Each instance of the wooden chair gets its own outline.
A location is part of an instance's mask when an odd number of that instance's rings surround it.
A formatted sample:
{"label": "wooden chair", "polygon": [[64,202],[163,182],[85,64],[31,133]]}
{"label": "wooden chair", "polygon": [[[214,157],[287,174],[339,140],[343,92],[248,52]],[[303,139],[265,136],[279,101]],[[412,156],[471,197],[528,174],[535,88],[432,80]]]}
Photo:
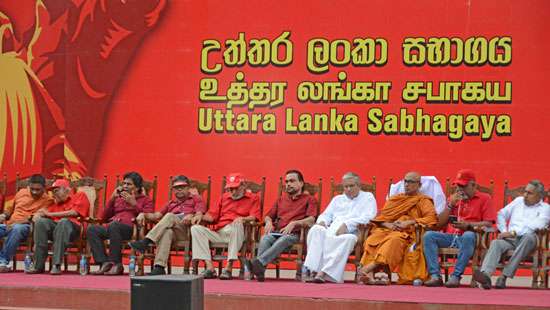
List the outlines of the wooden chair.
{"label": "wooden chair", "polygon": [[7,176],[4,172],[2,179],[0,179],[0,213],[3,213],[4,211],[5,204],[7,191],[7,184],[8,184],[7,180]]}
{"label": "wooden chair", "polygon": [[[184,232],[187,237],[183,240],[173,240],[172,245],[171,252],[174,252],[169,257],[167,269],[169,274],[172,272],[172,257],[177,255],[182,252],[184,270],[184,274],[189,274],[191,259],[191,239],[190,230],[191,224],[189,223],[184,225]],[[211,178],[209,175],[206,182],[193,179],[189,179],[190,189],[190,193],[202,196],[205,202],[206,208],[206,212],[209,208],[211,200]],[[143,253],[138,260],[138,264],[140,264],[140,270],[143,270],[144,260],[149,260],[151,267],[154,265],[155,251],[154,246],[152,246],[147,252]],[[173,195],[171,186],[173,177],[171,175],[169,180],[168,201],[172,199]],[[147,230],[150,230],[156,223],[148,223]]]}
{"label": "wooden chair", "polygon": [[[13,271],[16,271],[17,267],[17,256],[19,255],[24,257],[27,253],[33,252],[34,243],[33,238],[34,225],[30,217],[29,219],[31,224],[31,228],[28,235],[27,240],[21,242],[14,256],[13,261]],[[19,172],[16,175],[15,188],[16,186],[16,194],[20,190],[24,188],[29,186],[29,178],[21,178]],[[46,179],[46,188],[50,187],[56,179],[50,178]]]}
{"label": "wooden chair", "polygon": [[[539,288],[549,288],[549,283],[550,261],[550,227],[545,228],[547,229],[541,230],[540,235],[541,236],[540,241],[539,253],[541,258],[538,269],[538,274],[540,278]],[[545,196],[544,201],[550,204],[550,190],[545,191]]]}
{"label": "wooden chair", "polygon": [[[280,263],[283,261],[292,262],[296,262],[296,280],[301,281],[302,277],[302,267],[305,256],[306,242],[307,234],[309,230],[310,226],[300,226],[300,237],[299,242],[293,245],[282,253],[276,260],[272,262],[275,266],[276,270],[276,278],[280,279]],[[320,206],[322,202],[322,178],[319,178],[318,184],[305,183],[304,185],[303,192],[315,197],[317,201],[316,216],[319,216],[320,210]],[[278,197],[280,197],[283,193],[283,180],[281,176],[279,180]],[[253,241],[256,246],[252,252],[253,257],[257,254],[255,251],[258,247],[259,243],[254,233]]]}
{"label": "wooden chair", "polygon": [[[135,252],[129,245],[130,242],[140,240],[145,237],[145,228],[138,225],[134,220],[133,226],[133,230],[131,239],[126,241],[122,242],[122,247],[121,251],[123,259],[126,257],[136,256]],[[142,187],[145,195],[150,197],[155,207],[156,203],[158,187],[158,177],[154,176],[153,180],[143,180],[143,184]],[[144,275],[144,267],[143,263],[136,262],[138,269],[136,273],[138,275]],[[118,174],[116,177],[116,187],[122,186],[122,180]]]}
{"label": "wooden chair", "polygon": [[[438,253],[440,257],[440,266],[444,269],[445,281],[447,281],[449,276],[449,269],[455,266],[457,257],[459,252],[459,248],[439,248]],[[469,265],[472,269],[472,275],[475,270],[480,269],[481,261],[481,254],[483,250],[482,244],[486,230],[483,228],[476,227],[474,230],[477,235],[475,248]],[[478,191],[486,193],[493,196],[494,190],[494,182],[492,179],[487,187],[476,183],[476,187]],[[456,186],[452,186],[450,178],[446,178],[446,196],[448,197],[456,191]],[[471,287],[475,287],[476,283],[472,277],[470,285]]]}
{"label": "wooden chair", "polygon": [[[358,278],[358,270],[360,269],[361,265],[360,261],[363,254],[363,244],[366,239],[371,228],[371,223],[367,224],[359,224],[357,227],[357,242],[355,246],[354,251],[349,255],[348,260],[348,264],[350,263],[354,265],[355,269],[355,282]],[[332,199],[335,195],[342,194],[344,190],[342,183],[335,184],[334,178],[331,178],[330,187],[330,199]],[[361,183],[361,190],[363,191],[372,193],[376,198],[376,178],[374,175],[372,178],[372,183]],[[389,277],[391,280],[391,273]]]}
{"label": "wooden chair", "polygon": [[[244,223],[245,236],[243,244],[240,251],[239,260],[240,265],[239,278],[244,279],[244,262],[247,252],[251,253],[254,250],[253,245],[254,241],[252,236],[254,232],[259,229],[261,221],[249,221]],[[221,273],[223,266],[223,261],[227,260],[227,253],[228,243],[222,242],[210,242],[210,248],[213,254],[212,257],[212,261],[218,263],[218,274]],[[247,190],[260,195],[260,214],[263,215],[263,211],[265,195],[266,178],[262,176],[261,183],[257,183],[249,180],[246,181],[246,186]],[[198,261],[193,259],[193,273],[198,274]],[[222,179],[222,194],[225,192],[226,178],[225,175]]]}
{"label": "wooden chair", "polygon": [[[531,288],[538,288],[538,272],[540,255],[540,251],[542,235],[542,231],[537,231],[537,245],[535,249],[527,258],[522,261],[518,267],[520,269],[524,269],[531,270],[532,274]],[[504,192],[503,207],[524,193],[525,186],[521,186],[510,189],[508,180],[505,181]],[[480,262],[482,262],[489,248],[491,241],[497,238],[499,232],[495,229],[492,229],[485,232],[482,238],[480,255]],[[514,252],[512,249],[503,254],[501,260],[496,268],[501,270],[505,267],[505,263],[510,259]]]}
{"label": "wooden chair", "polygon": [[[64,269],[68,270],[68,257],[73,256],[77,257],[77,271],[80,271],[80,265],[78,262],[78,258],[83,256],[88,262],[91,255],[86,242],[86,229],[89,222],[90,218],[96,218],[99,208],[105,206],[106,200],[107,177],[106,175],[101,179],[96,179],[87,176],[71,181],[71,188],[76,192],[82,192],[86,194],[90,203],[89,214],[87,218],[83,218],[79,217],[78,219],[80,223],[80,232],[79,237],[66,248],[64,262]],[[51,251],[50,254],[50,260],[51,258]]]}
{"label": "wooden chair", "polygon": [[[65,250],[64,261],[64,270],[68,271],[69,257],[76,257],[77,272],[81,271],[80,270],[79,258],[83,257],[89,261],[90,252],[87,248],[86,237],[86,229],[90,218],[95,218],[101,200],[102,206],[104,206],[106,197],[105,191],[107,184],[107,179],[105,175],[103,179],[95,179],[91,177],[84,177],[70,181],[71,189],[76,192],[84,192],[86,195],[90,203],[89,216],[85,218],[81,217],[77,218],[80,223],[80,228],[79,237],[68,245]],[[50,239],[48,242],[48,254],[50,263],[49,265],[50,271],[52,266],[53,243]]]}

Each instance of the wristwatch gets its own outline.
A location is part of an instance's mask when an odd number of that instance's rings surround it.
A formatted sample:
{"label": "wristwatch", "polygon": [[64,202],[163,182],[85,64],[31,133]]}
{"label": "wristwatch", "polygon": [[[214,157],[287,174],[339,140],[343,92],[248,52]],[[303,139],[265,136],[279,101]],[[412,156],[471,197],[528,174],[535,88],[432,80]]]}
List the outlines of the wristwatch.
{"label": "wristwatch", "polygon": [[511,232],[512,236],[515,237],[517,236],[517,234],[515,230],[514,230],[512,231]]}

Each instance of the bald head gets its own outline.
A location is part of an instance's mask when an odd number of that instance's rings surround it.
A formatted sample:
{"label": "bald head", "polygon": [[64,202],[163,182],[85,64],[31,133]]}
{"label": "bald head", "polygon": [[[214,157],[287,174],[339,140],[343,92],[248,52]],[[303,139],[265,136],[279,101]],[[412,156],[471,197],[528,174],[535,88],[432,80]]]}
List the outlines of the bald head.
{"label": "bald head", "polygon": [[421,175],[417,172],[411,171],[413,172],[409,172],[405,175],[404,180],[405,194],[410,195],[414,195],[418,194],[418,192],[421,186]]}

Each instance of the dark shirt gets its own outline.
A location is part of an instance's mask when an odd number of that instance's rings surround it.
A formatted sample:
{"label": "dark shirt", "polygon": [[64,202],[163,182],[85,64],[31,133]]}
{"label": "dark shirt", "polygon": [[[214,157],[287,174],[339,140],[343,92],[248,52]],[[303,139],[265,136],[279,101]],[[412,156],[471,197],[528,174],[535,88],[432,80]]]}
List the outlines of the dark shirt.
{"label": "dark shirt", "polygon": [[201,196],[197,195],[189,195],[186,199],[182,200],[177,199],[173,199],[168,202],[160,212],[163,216],[167,213],[180,214],[193,214],[197,212],[201,212],[203,213],[207,210],[203,200]]}
{"label": "dark shirt", "polygon": [[126,202],[123,198],[117,196],[109,201],[106,208],[103,213],[102,219],[108,222],[117,221],[130,226],[133,224],[133,219],[140,213],[149,213],[154,211],[154,208],[152,200],[149,197],[139,193],[136,197],[136,201],[137,203],[135,207]]}
{"label": "dark shirt", "polygon": [[[317,216],[317,202],[314,197],[306,193],[302,193],[293,199],[285,192],[274,204],[270,211],[267,214],[276,224],[274,228],[278,231],[286,226],[292,221],[297,220],[301,220],[307,217],[313,217]],[[300,227],[294,229],[294,231],[299,231]]]}

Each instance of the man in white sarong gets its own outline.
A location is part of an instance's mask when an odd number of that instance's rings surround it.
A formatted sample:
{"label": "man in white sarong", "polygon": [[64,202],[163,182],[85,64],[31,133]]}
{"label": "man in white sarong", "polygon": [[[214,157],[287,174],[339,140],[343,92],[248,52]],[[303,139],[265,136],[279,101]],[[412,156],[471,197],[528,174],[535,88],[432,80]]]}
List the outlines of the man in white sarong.
{"label": "man in white sarong", "polygon": [[335,196],[326,209],[318,218],[315,225],[310,229],[307,238],[307,253],[304,265],[306,269],[306,276],[310,271],[314,276],[308,280],[315,283],[323,283],[327,281],[343,283],[344,270],[350,253],[354,248],[357,241],[356,233],[358,224],[366,224],[376,216],[377,210],[375,197],[371,193],[361,191],[360,187],[361,181],[357,174],[348,171],[342,178],[342,183],[344,190],[344,194]]}
{"label": "man in white sarong", "polygon": [[[435,176],[421,176],[421,187],[419,192],[432,198],[434,203],[435,209],[437,214],[439,214],[445,209],[446,205],[446,197],[443,191],[442,187],[439,182]],[[400,179],[400,181],[390,186],[390,192],[386,199],[393,196],[398,194],[405,193],[404,185],[404,181]]]}

